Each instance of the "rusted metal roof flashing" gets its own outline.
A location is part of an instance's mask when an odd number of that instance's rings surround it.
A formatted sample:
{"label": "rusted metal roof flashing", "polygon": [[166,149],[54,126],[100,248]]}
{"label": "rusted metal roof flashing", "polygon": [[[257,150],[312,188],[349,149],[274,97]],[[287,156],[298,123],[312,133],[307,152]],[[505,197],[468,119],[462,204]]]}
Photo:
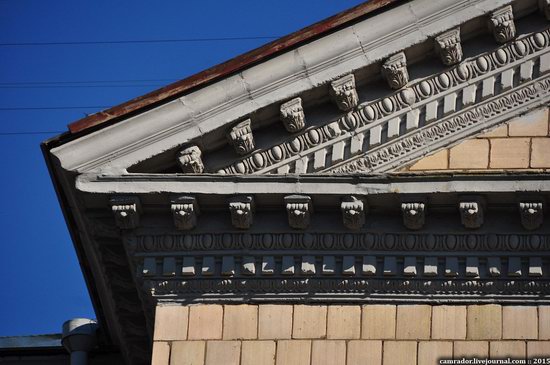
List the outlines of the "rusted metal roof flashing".
{"label": "rusted metal roof flashing", "polygon": [[[220,64],[212,67],[189,77],[119,105],[86,117],[68,125],[69,134],[80,136],[112,124],[123,119],[152,108],[181,96],[184,94],[206,86],[222,78],[229,76],[275,56],[282,52],[287,51],[307,42],[311,42],[319,37],[338,30],[361,20],[367,16],[372,16],[384,9],[410,0],[371,0],[319,22]],[[63,140],[62,144],[68,136],[64,136],[57,140],[57,144]]]}

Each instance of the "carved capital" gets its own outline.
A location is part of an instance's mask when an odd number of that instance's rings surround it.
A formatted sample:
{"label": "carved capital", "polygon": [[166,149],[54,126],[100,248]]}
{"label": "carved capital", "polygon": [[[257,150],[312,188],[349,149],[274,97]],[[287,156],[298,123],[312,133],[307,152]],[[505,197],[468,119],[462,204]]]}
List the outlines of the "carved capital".
{"label": "carved capital", "polygon": [[355,79],[353,74],[350,74],[331,82],[330,87],[330,93],[334,101],[337,105],[340,110],[345,111],[350,111],[358,105],[358,96],[355,85]]}
{"label": "carved capital", "polygon": [[313,208],[311,198],[308,196],[294,195],[284,197],[287,212],[288,216],[289,225],[293,228],[300,229],[304,229],[308,227],[310,220]]}
{"label": "carved capital", "polygon": [[114,215],[116,224],[119,228],[124,229],[132,229],[136,228],[139,224],[140,219],[139,215],[141,211],[141,207],[139,198],[134,196],[129,196],[125,197],[115,197],[110,200],[111,206],[112,211]]}
{"label": "carved capital", "polygon": [[505,43],[513,39],[516,35],[516,31],[513,14],[512,7],[509,5],[492,13],[492,14],[488,22],[489,29],[492,32],[495,39],[498,43]]}
{"label": "carved capital", "polygon": [[182,150],[178,153],[178,161],[184,173],[201,173],[204,171],[204,167],[201,156],[202,156],[202,153],[198,146],[193,145],[186,148]]}
{"label": "carved capital", "polygon": [[251,121],[252,120],[248,119],[239,123],[232,128],[228,135],[228,139],[231,144],[239,155],[245,155],[250,152],[255,148],[254,141],[251,128]]}
{"label": "carved capital", "polygon": [[539,201],[540,202],[519,202],[519,209],[521,217],[521,222],[524,228],[528,230],[534,230],[538,228],[542,225],[543,221],[543,203]]}
{"label": "carved capital", "polygon": [[425,202],[407,202],[401,204],[401,208],[403,217],[403,222],[405,226],[409,229],[413,230],[417,230],[422,228],[425,222]]}
{"label": "carved capital", "polygon": [[550,20],[550,0],[539,0],[538,2],[540,11],[543,13],[547,20]]}
{"label": "carved capital", "polygon": [[231,199],[229,203],[229,209],[230,209],[232,225],[236,228],[243,229],[247,229],[251,226],[253,221],[254,205],[254,201],[252,196],[239,196]]}
{"label": "carved capital", "polygon": [[199,213],[199,207],[197,201],[194,197],[188,196],[181,196],[183,197],[178,197],[172,200],[171,209],[175,226],[179,230],[188,230],[192,229],[196,226],[197,222],[197,217]]}
{"label": "carved capital", "polygon": [[450,66],[458,63],[462,60],[463,54],[461,44],[460,31],[459,27],[451,30],[441,34],[435,38],[435,49],[441,60],[445,65]]}
{"label": "carved capital", "polygon": [[403,51],[397,54],[392,56],[385,61],[382,66],[382,73],[389,85],[393,89],[399,89],[405,86],[408,82],[409,78],[406,61],[406,57]]}
{"label": "carved capital", "polygon": [[301,98],[297,97],[285,103],[280,106],[280,117],[287,131],[293,133],[297,132],[301,130],[305,127],[305,115],[303,110]]}
{"label": "carved capital", "polygon": [[351,196],[343,199],[341,203],[341,207],[343,219],[343,223],[347,228],[355,230],[360,229],[364,225],[365,221],[365,206],[364,202],[355,197]]}
{"label": "carved capital", "polygon": [[484,221],[484,204],[480,198],[465,199],[459,203],[459,209],[461,217],[461,222],[466,228],[475,229],[481,227]]}

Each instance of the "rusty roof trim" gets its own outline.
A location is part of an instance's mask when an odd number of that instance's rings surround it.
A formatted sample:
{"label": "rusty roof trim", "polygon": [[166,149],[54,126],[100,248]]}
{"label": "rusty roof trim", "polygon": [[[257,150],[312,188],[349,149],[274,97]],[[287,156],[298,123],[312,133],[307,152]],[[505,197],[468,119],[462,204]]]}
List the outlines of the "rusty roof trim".
{"label": "rusty roof trim", "polygon": [[94,130],[121,119],[121,117],[151,108],[161,103],[177,97],[185,93],[252,66],[259,62],[307,41],[311,41],[320,36],[329,32],[334,31],[384,7],[408,0],[371,0],[347,10],[260,47],[186,78],[121,104],[88,116],[68,125],[69,133],[74,134],[80,134]]}

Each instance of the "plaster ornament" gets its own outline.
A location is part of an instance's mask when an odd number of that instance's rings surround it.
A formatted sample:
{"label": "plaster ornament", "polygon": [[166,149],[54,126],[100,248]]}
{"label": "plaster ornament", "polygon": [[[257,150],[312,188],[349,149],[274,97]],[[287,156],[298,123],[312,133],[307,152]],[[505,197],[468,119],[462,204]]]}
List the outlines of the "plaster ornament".
{"label": "plaster ornament", "polygon": [[305,116],[302,105],[302,101],[299,97],[291,100],[285,103],[280,106],[280,117],[285,127],[288,132],[293,133],[297,132],[301,130],[305,127]]}
{"label": "plaster ornament", "polygon": [[543,13],[547,20],[550,20],[550,0],[539,0],[538,2],[540,11]]}
{"label": "plaster ornament", "polygon": [[382,66],[382,73],[389,85],[393,89],[399,89],[405,86],[408,82],[409,78],[406,61],[406,57],[403,51],[392,56],[385,61]]}
{"label": "plaster ornament", "polygon": [[239,155],[245,155],[252,151],[255,147],[251,127],[251,121],[252,120],[248,119],[239,123],[232,128],[228,135],[228,139],[231,144]]}
{"label": "plaster ornament", "polygon": [[350,111],[358,105],[358,95],[355,86],[355,79],[353,74],[350,74],[331,82],[330,87],[330,93],[334,101],[337,105],[340,110],[345,111]]}
{"label": "plaster ornament", "polygon": [[524,228],[528,230],[534,230],[538,228],[542,225],[543,221],[543,206],[542,202],[520,202],[519,207],[521,218],[521,222]]}
{"label": "plaster ornament", "polygon": [[411,202],[409,203],[402,203],[401,207],[403,218],[403,222],[405,226],[409,229],[413,230],[417,230],[422,228],[425,222],[425,203],[421,202]]}
{"label": "plaster ornament", "polygon": [[459,203],[459,207],[461,218],[461,223],[467,228],[473,229],[481,227],[484,221],[483,208],[481,201],[477,200],[467,200]]}
{"label": "plaster ornament", "polygon": [[204,165],[202,161],[202,153],[198,146],[193,145],[182,150],[178,153],[178,161],[184,173],[202,173],[204,170]]}
{"label": "plaster ornament", "polygon": [[195,198],[190,196],[184,196],[176,198],[172,201],[171,208],[172,213],[174,222],[176,229],[181,230],[188,230],[192,229],[196,226],[197,222],[197,217],[199,213],[199,208],[197,202]]}
{"label": "plaster ornament", "polygon": [[343,223],[347,228],[355,230],[360,229],[364,225],[365,221],[365,206],[364,202],[355,197],[351,196],[343,199],[341,203],[341,207],[343,219]]}
{"label": "plaster ornament", "polygon": [[252,196],[241,196],[232,198],[229,204],[229,209],[230,209],[232,225],[236,228],[243,229],[248,229],[252,225],[253,219],[254,205],[254,201]]}
{"label": "plaster ornament", "polygon": [[115,218],[115,222],[118,227],[122,229],[134,229],[139,225],[140,219],[139,215],[141,211],[141,207],[140,202],[138,197],[128,196],[130,197],[115,197],[110,200],[111,208]]}
{"label": "plaster ornament", "polygon": [[488,23],[489,28],[492,32],[495,39],[498,43],[505,43],[513,39],[516,35],[516,31],[513,14],[512,7],[509,5],[492,13]]}
{"label": "plaster ornament", "polygon": [[292,195],[284,198],[287,212],[288,216],[289,225],[293,228],[300,229],[306,229],[309,225],[313,207],[310,196]]}
{"label": "plaster ornament", "polygon": [[450,66],[458,63],[462,60],[463,54],[461,45],[460,32],[460,28],[456,28],[441,34],[435,38],[435,49],[441,60],[445,65]]}

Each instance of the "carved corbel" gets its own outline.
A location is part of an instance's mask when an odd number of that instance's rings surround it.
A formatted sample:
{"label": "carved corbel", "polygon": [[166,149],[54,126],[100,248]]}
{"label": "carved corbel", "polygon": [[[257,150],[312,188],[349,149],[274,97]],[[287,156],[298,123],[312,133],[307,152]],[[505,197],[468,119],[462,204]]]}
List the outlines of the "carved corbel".
{"label": "carved corbel", "polygon": [[236,228],[243,229],[247,229],[251,226],[253,221],[254,205],[254,200],[252,196],[238,196],[240,197],[235,197],[230,200],[229,205],[231,216],[232,225]]}
{"label": "carved corbel", "polygon": [[418,230],[422,228],[425,222],[425,209],[426,203],[422,201],[415,202],[405,202],[401,204],[402,215],[403,217],[403,222],[406,228],[413,230]]}
{"label": "carved corbel", "polygon": [[550,0],[539,0],[538,2],[540,11],[543,13],[547,20],[550,20]]}
{"label": "carved corbel", "polygon": [[126,197],[115,197],[110,200],[111,206],[112,211],[114,215],[116,224],[119,228],[124,229],[132,229],[136,228],[139,224],[140,220],[141,207],[139,198],[134,196],[130,196]]}
{"label": "carved corbel", "polygon": [[445,65],[450,66],[458,63],[462,60],[463,54],[461,44],[460,31],[459,27],[451,30],[441,34],[435,38],[435,49],[441,60]]}
{"label": "carved corbel", "polygon": [[355,79],[353,74],[350,74],[331,82],[330,87],[330,93],[334,101],[340,110],[345,111],[350,111],[358,105],[358,96],[355,85]]}
{"label": "carved corbel", "polygon": [[521,222],[524,228],[528,230],[534,230],[538,228],[542,225],[543,221],[543,203],[539,201],[540,202],[519,202],[519,209],[521,217]]}
{"label": "carved corbel", "polygon": [[178,153],[178,161],[184,173],[202,173],[204,170],[204,165],[201,157],[202,153],[198,146],[193,145],[186,148],[182,150]]}
{"label": "carved corbel", "polygon": [[459,209],[461,217],[461,221],[463,225],[467,228],[472,229],[480,228],[484,221],[484,208],[483,199],[474,197],[472,198],[464,198],[459,204]]}
{"label": "carved corbel", "polygon": [[189,196],[181,196],[183,197],[178,197],[172,200],[171,209],[175,226],[179,230],[188,230],[192,229],[196,226],[197,222],[197,217],[200,213],[198,204],[196,198]]}
{"label": "carved corbel", "polygon": [[364,225],[365,221],[365,206],[364,202],[355,197],[351,196],[350,197],[346,197],[342,200],[341,205],[342,215],[344,224],[347,228],[355,230],[360,229]]}
{"label": "carved corbel", "polygon": [[305,115],[303,110],[301,98],[297,97],[285,103],[280,106],[280,117],[285,127],[288,132],[293,133],[297,132],[301,130],[305,127]]}
{"label": "carved corbel", "polygon": [[389,85],[393,89],[399,89],[405,86],[408,82],[409,78],[406,61],[406,57],[403,51],[392,56],[385,61],[382,66],[382,73]]}
{"label": "carved corbel", "polygon": [[516,34],[516,30],[514,21],[514,17],[512,7],[509,5],[492,13],[492,14],[488,22],[489,29],[492,32],[495,39],[498,43],[505,43],[513,39]]}
{"label": "carved corbel", "polygon": [[245,155],[255,149],[254,141],[251,128],[251,121],[252,120],[248,119],[239,123],[232,128],[228,135],[228,139],[231,144],[239,155]]}
{"label": "carved corbel", "polygon": [[293,195],[284,197],[284,199],[288,216],[288,220],[289,224],[292,228],[300,229],[304,229],[308,227],[313,208],[312,202],[310,196]]}

